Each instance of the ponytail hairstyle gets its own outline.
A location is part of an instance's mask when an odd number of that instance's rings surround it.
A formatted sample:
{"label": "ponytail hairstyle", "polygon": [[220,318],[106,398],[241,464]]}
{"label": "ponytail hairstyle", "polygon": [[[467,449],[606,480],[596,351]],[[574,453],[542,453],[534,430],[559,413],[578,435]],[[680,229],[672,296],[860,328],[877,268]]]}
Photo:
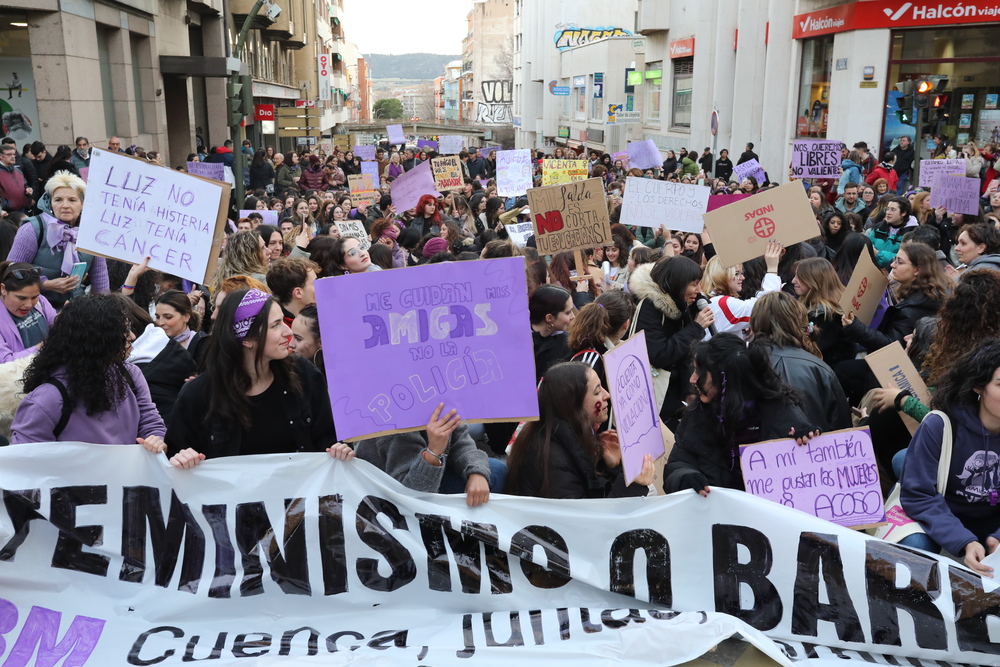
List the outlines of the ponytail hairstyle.
{"label": "ponytail hairstyle", "polygon": [[597,300],[584,306],[578,313],[570,326],[568,344],[571,351],[576,352],[590,348],[594,348],[604,352],[604,341],[615,334],[633,318],[634,306],[630,297],[621,290],[610,290],[601,295]]}
{"label": "ponytail hairstyle", "polygon": [[534,325],[543,323],[548,315],[557,315],[565,308],[567,301],[571,299],[571,293],[565,288],[555,285],[542,285],[529,296],[529,313],[530,323]]}
{"label": "ponytail hairstyle", "polygon": [[189,297],[183,292],[179,290],[168,290],[159,296],[155,301],[155,305],[164,304],[171,307],[183,316],[188,316],[189,320],[187,326],[191,331],[199,331],[201,327],[201,317],[199,313],[193,310]]}
{"label": "ponytail hairstyle", "polygon": [[786,347],[800,348],[822,360],[822,353],[815,341],[818,335],[810,323],[807,310],[800,302],[787,293],[779,291],[767,293],[758,298],[752,309],[749,325],[755,336],[754,340],[763,343]]}

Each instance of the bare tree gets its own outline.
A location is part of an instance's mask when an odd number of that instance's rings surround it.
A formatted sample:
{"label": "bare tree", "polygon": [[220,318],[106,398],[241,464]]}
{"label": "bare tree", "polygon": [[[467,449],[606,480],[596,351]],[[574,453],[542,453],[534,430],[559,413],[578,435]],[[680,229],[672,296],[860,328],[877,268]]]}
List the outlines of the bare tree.
{"label": "bare tree", "polygon": [[512,34],[504,39],[494,56],[493,63],[493,78],[502,81],[512,81],[514,72],[514,38]]}

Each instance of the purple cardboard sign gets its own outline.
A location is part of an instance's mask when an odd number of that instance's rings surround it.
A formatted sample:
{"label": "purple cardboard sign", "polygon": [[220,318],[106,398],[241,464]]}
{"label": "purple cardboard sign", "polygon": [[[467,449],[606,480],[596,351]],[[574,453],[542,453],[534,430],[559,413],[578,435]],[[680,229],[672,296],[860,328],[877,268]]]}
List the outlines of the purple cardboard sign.
{"label": "purple cardboard sign", "polygon": [[352,149],[355,156],[361,160],[375,161],[376,157],[376,148],[372,145],[357,145]]}
{"label": "purple cardboard sign", "polygon": [[225,165],[222,163],[187,162],[187,170],[189,174],[200,176],[219,181],[226,182]]}
{"label": "purple cardboard sign", "polygon": [[273,210],[239,210],[239,218],[247,217],[252,213],[260,214],[262,218],[262,224],[278,226],[278,212]]}
{"label": "purple cardboard sign", "polygon": [[651,454],[654,460],[665,454],[665,449],[652,379],[652,374],[643,330],[626,342],[605,354],[603,358],[609,390],[612,396],[615,424],[619,440],[626,483],[630,484],[642,471],[644,455]]}
{"label": "purple cardboard sign", "polygon": [[406,139],[401,124],[396,124],[394,125],[387,125],[386,128],[388,139],[390,145],[402,145],[406,143]]}
{"label": "purple cardboard sign", "polygon": [[736,194],[716,195],[710,195],[708,199],[708,204],[706,212],[710,212],[717,209],[751,196],[746,193],[734,193]]}
{"label": "purple cardboard sign", "polygon": [[806,445],[799,445],[792,439],[773,441],[742,446],[739,451],[746,492],[833,522],[846,527],[868,526],[885,520],[884,504],[878,470],[869,429],[863,428],[829,432],[813,438]]}
{"label": "purple cardboard sign", "polygon": [[433,194],[436,198],[439,194],[436,188],[430,161],[426,161],[399,176],[391,183],[391,195],[392,201],[397,210],[401,212],[415,207],[418,203],[421,196],[425,194]]}
{"label": "purple cardboard sign", "polygon": [[361,164],[361,174],[368,174],[372,176],[373,185],[375,189],[379,189],[381,187],[379,175],[378,162],[362,161]]}
{"label": "purple cardboard sign", "polygon": [[756,159],[752,159],[744,163],[734,166],[734,173],[738,178],[740,183],[749,176],[755,177],[758,185],[762,185],[766,179],[766,174],[759,163]]}
{"label": "purple cardboard sign", "polygon": [[971,215],[977,215],[979,211],[979,197],[980,179],[958,175],[937,174],[930,195],[930,205],[932,209],[943,205],[949,213],[959,213]]}
{"label": "purple cardboard sign", "polygon": [[660,153],[653,140],[642,140],[638,141],[629,142],[627,148],[630,166],[635,168],[644,169],[662,168],[663,161],[660,155]]}
{"label": "purple cardboard sign", "polygon": [[520,421],[538,419],[538,409],[534,365],[523,361],[533,357],[523,258],[518,257],[467,262],[438,263],[397,271],[381,271],[326,278],[315,282],[321,335],[334,343],[335,353],[325,355],[330,399],[338,437],[352,441],[377,434],[424,429],[437,405],[444,402],[444,413],[456,408],[463,421]]}
{"label": "purple cardboard sign", "polygon": [[439,143],[435,141],[425,140],[418,140],[417,145],[418,148],[425,148],[432,149],[438,151]]}
{"label": "purple cardboard sign", "polygon": [[791,168],[795,178],[839,178],[841,163],[841,150],[842,142],[831,140],[801,140],[793,142],[793,148]]}

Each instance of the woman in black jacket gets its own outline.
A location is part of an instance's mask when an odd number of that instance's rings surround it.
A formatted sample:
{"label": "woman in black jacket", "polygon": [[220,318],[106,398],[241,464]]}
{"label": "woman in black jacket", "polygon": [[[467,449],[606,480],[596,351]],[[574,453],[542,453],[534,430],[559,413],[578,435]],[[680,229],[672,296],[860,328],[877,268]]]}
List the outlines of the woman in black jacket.
{"label": "woman in black jacket", "polygon": [[688,257],[665,257],[655,264],[638,266],[629,279],[629,290],[639,301],[636,312],[636,330],[644,330],[649,360],[653,367],[671,373],[669,384],[660,412],[661,418],[670,429],[676,427],[679,411],[688,389],[688,379],[691,375],[688,358],[692,345],[703,338],[707,329],[714,323],[713,309],[706,307],[699,311],[695,304],[699,292],[702,269]]}
{"label": "woman in black jacket", "polygon": [[799,407],[793,390],[782,382],[771,366],[766,347],[754,342],[748,345],[735,334],[724,333],[698,344],[694,350],[694,370],[689,379],[697,387],[698,399],[685,413],[676,432],[675,444],[664,470],[664,492],[669,493],[691,488],[706,498],[712,486],[744,490],[738,446],[782,438],[794,438],[802,445],[821,431],[811,425]]}
{"label": "woman in black jacket", "polygon": [[260,149],[256,151],[249,168],[249,183],[250,191],[263,190],[269,193],[273,192],[275,177],[276,174],[273,166],[266,158],[266,154],[264,149]]}
{"label": "woman in black jacket", "polygon": [[180,468],[192,468],[206,458],[242,455],[326,450],[337,441],[324,377],[309,360],[289,355],[288,344],[292,332],[284,321],[281,307],[273,297],[256,289],[234,291],[228,295],[220,308],[205,360],[205,372],[187,384],[178,396],[173,415],[167,427],[167,442],[172,464]]}
{"label": "woman in black jacket", "polygon": [[715,162],[714,168],[716,177],[722,179],[728,183],[733,173],[733,164],[729,157],[728,149],[722,149],[719,154],[718,158]]}
{"label": "woman in black jacket", "polygon": [[676,172],[678,165],[678,160],[674,151],[668,149],[667,156],[662,165],[664,175],[670,174]]}
{"label": "woman in black jacket", "polygon": [[566,332],[575,318],[576,312],[569,291],[556,285],[542,285],[529,296],[529,317],[531,325],[536,375],[536,383],[542,378],[551,366],[568,360],[571,356]]}
{"label": "woman in black jacket", "polygon": [[594,428],[608,419],[609,395],[592,369],[580,362],[560,363],[550,369],[539,389],[539,420],[527,423],[515,441],[508,461],[509,471],[506,491],[515,495],[554,498],[603,498],[647,495],[653,476],[653,456],[646,454],[641,473],[627,486],[621,466],[621,451],[616,431],[606,431],[596,438]]}

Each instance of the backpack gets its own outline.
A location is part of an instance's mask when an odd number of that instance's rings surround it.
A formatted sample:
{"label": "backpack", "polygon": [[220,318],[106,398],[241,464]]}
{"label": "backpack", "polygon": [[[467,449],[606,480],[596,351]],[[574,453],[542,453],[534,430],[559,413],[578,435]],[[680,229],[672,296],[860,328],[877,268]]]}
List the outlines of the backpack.
{"label": "backpack", "polygon": [[[59,391],[62,401],[62,409],[60,417],[53,431],[53,437],[57,440],[66,427],[74,409],[76,407],[70,396],[67,387],[58,379],[53,377],[47,380],[47,384],[52,384]],[[137,396],[137,390],[133,379],[130,373],[126,372],[126,379],[133,394]]]}

